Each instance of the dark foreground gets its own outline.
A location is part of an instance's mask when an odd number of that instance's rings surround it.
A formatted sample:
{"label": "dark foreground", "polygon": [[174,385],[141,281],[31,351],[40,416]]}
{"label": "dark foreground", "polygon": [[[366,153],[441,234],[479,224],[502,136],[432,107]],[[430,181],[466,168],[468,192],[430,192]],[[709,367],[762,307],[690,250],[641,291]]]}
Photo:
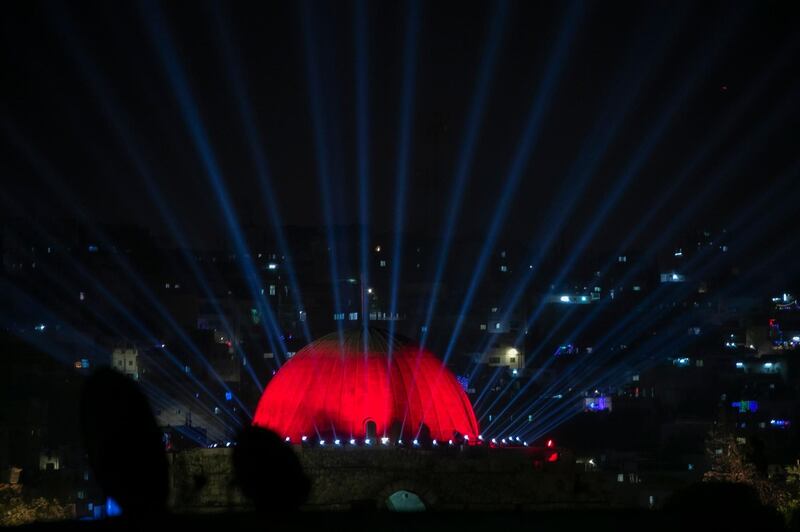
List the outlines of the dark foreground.
{"label": "dark foreground", "polygon": [[406,531],[479,530],[492,532],[526,530],[547,531],[580,530],[592,532],[630,530],[648,531],[713,530],[746,530],[759,531],[797,529],[796,525],[786,525],[779,516],[761,511],[746,516],[732,508],[730,514],[635,510],[599,511],[503,512],[462,512],[458,513],[438,512],[403,514],[384,512],[299,512],[279,516],[245,512],[184,516],[166,516],[157,520],[133,522],[120,518],[91,522],[73,522],[45,523],[20,527],[15,530],[47,530],[52,532],[118,530],[174,530],[227,532],[235,530],[370,531]]}

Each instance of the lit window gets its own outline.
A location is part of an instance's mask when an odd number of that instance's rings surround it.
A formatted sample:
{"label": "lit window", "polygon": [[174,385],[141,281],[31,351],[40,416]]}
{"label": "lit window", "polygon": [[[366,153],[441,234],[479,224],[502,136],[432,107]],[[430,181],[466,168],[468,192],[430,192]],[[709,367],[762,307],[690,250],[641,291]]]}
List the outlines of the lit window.
{"label": "lit window", "polygon": [[349,313],[349,320],[354,321],[358,319],[358,312],[353,312]]}
{"label": "lit window", "polygon": [[480,324],[480,330],[485,330],[487,329],[487,325],[485,324]]}
{"label": "lit window", "polygon": [[624,475],[623,473],[619,473],[617,476],[617,481],[620,482],[624,482]]}
{"label": "lit window", "polygon": [[273,296],[276,295],[276,285],[269,285],[269,295]]}
{"label": "lit window", "polygon": [[503,272],[508,272],[508,268],[507,265],[501,265],[500,267],[500,271]]}
{"label": "lit window", "polygon": [[380,260],[380,264],[379,262],[380,267],[386,267],[387,261],[385,260]]}

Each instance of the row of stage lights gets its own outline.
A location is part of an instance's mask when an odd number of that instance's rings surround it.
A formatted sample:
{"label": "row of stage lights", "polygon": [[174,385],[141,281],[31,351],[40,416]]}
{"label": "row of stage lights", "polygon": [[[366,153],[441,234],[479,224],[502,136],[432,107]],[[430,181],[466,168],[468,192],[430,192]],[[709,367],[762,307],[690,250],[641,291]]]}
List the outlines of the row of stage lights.
{"label": "row of stage lights", "polygon": [[[352,438],[348,440],[336,439],[331,440],[321,439],[315,441],[321,447],[332,445],[336,447],[351,446],[358,446],[362,443],[366,447],[377,446],[383,446],[387,447],[392,445],[392,440],[387,437],[373,439],[367,438],[363,440]],[[517,437],[509,436],[511,437],[501,439],[491,438],[488,443],[489,447],[529,447],[529,442]],[[470,445],[470,440],[469,436],[465,435],[462,442],[455,442],[452,438],[445,442],[440,442],[436,439],[431,440],[431,446],[436,447],[444,446],[451,447],[462,444]],[[300,445],[311,445],[315,442],[305,435],[300,438]],[[477,440],[474,445],[480,446],[486,443],[483,435],[478,435]],[[412,447],[421,447],[424,445],[418,439],[414,439],[410,442]],[[554,443],[552,439],[548,439],[546,443],[546,448],[554,448]],[[403,439],[398,439],[395,446],[402,446],[407,445]],[[291,437],[287,436],[283,440],[289,444],[293,443]]]}
{"label": "row of stage lights", "polygon": [[218,442],[212,443],[207,446],[209,448],[231,447],[236,446],[236,442],[231,441],[227,441],[225,442]]}

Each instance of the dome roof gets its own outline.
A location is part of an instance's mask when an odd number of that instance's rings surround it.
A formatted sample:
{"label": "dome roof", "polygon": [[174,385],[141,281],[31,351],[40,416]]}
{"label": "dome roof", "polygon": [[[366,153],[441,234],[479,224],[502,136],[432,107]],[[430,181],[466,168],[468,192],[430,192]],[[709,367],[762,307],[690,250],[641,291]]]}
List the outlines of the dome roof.
{"label": "dome roof", "polygon": [[408,439],[428,437],[445,441],[459,434],[468,436],[474,440],[478,433],[477,422],[471,405],[461,385],[438,358],[404,338],[390,335],[381,329],[369,328],[366,334],[360,329],[329,334],[306,346],[285,363],[268,385],[257,407],[253,423],[273,430],[283,437],[298,441],[302,436],[331,438],[402,437]]}

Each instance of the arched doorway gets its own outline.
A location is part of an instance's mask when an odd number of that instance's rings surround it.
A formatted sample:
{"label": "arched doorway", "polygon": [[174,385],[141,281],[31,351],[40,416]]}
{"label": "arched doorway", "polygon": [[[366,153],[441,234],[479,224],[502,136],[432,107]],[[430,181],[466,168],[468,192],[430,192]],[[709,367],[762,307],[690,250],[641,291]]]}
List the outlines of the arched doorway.
{"label": "arched doorway", "polygon": [[386,506],[390,511],[401,512],[418,512],[425,511],[426,507],[422,499],[415,493],[401,489],[389,495],[386,500]]}

